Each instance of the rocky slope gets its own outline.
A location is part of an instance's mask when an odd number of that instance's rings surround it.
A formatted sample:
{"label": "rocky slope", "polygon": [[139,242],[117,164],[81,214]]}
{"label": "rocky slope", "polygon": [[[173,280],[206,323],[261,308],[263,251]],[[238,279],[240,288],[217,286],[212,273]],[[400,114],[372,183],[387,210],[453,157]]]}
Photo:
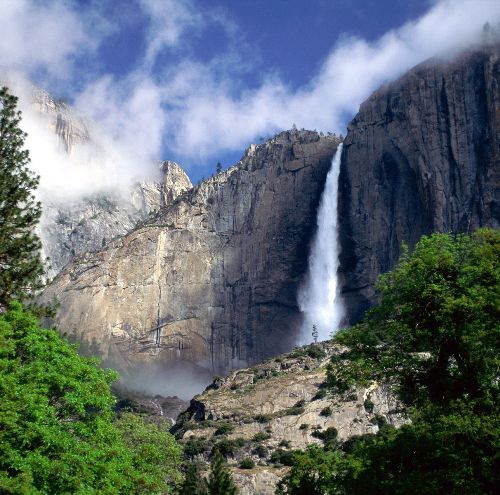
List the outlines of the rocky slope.
{"label": "rocky slope", "polygon": [[[95,251],[100,249],[113,239],[126,234],[139,222],[145,219],[151,211],[155,211],[173,202],[180,193],[193,187],[190,180],[180,166],[170,160],[159,163],[160,172],[157,180],[134,184],[126,191],[104,190],[82,197],[58,199],[42,189],[40,193],[43,206],[43,214],[40,224],[40,236],[42,241],[44,257],[49,258],[49,275],[55,275],[76,255],[86,251]],[[34,88],[32,92],[33,108],[47,117],[47,124],[57,137],[61,153],[68,156],[68,167],[72,166],[69,162],[69,158],[80,145],[92,146],[92,125],[81,117],[66,102],[54,100],[46,91]],[[95,145],[93,160],[98,160],[105,151]],[[85,163],[75,165],[85,167]]]}
{"label": "rocky slope", "polygon": [[56,323],[60,329],[95,347],[100,354],[124,370],[139,364],[187,362],[210,372],[237,368],[292,348],[300,317],[296,301],[296,291],[307,265],[308,243],[315,224],[315,213],[330,162],[340,140],[333,136],[321,136],[314,131],[294,131],[281,133],[263,145],[250,147],[238,165],[210,179],[179,197],[152,220],[98,252],[85,254],[66,267],[43,295],[44,300],[59,299],[61,305]]}
{"label": "rocky slope", "polygon": [[[377,432],[381,424],[388,423],[399,427],[405,420],[399,406],[388,387],[374,383],[368,387],[352,390],[347,397],[331,396],[325,387],[326,366],[332,353],[342,352],[341,348],[328,343],[301,347],[289,354],[279,356],[252,368],[237,371],[224,378],[218,378],[201,394],[194,397],[188,410],[180,416],[174,428],[176,435],[185,445],[185,453],[194,459],[207,461],[215,447],[223,452],[231,465],[242,494],[273,494],[276,483],[284,474],[283,464],[288,465],[287,457],[291,450],[304,448],[313,443],[322,444],[330,441],[343,442],[356,435]],[[257,467],[251,469],[238,469],[239,462],[250,457]]]}
{"label": "rocky slope", "polygon": [[466,232],[481,226],[500,227],[500,59],[500,46],[496,44],[465,54],[454,60],[432,60],[416,67],[398,80],[380,89],[361,105],[359,113],[350,124],[344,144],[339,182],[339,204],[341,252],[340,261],[343,279],[343,291],[350,322],[357,321],[374,299],[373,285],[378,275],[391,269],[399,257],[402,241],[413,246],[421,235],[433,232]]}

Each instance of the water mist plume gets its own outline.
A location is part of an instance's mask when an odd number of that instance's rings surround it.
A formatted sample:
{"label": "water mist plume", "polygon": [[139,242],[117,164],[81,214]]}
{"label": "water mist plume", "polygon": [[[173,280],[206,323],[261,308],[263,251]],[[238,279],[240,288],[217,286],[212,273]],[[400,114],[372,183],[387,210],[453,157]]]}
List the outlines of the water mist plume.
{"label": "water mist plume", "polygon": [[332,161],[331,169],[328,173],[317,216],[317,231],[313,242],[309,260],[309,267],[305,283],[299,292],[298,301],[300,309],[304,315],[303,325],[300,333],[299,344],[309,343],[313,339],[312,334],[313,324],[316,328],[319,340],[325,340],[338,330],[340,324],[344,314],[343,306],[340,298],[337,273],[339,261],[337,202],[338,192],[338,181],[342,150],[342,142],[338,147]]}

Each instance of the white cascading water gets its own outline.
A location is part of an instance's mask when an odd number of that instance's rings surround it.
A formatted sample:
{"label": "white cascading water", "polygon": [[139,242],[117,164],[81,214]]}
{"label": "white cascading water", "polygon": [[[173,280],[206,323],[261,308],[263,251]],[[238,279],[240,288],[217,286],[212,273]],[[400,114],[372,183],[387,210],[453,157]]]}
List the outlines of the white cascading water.
{"label": "white cascading water", "polygon": [[298,299],[299,306],[304,316],[303,325],[300,333],[298,345],[313,341],[312,329],[315,325],[318,333],[318,340],[325,340],[338,330],[343,316],[343,307],[339,292],[337,271],[339,263],[337,201],[338,193],[338,181],[342,150],[342,142],[338,147],[332,161],[331,167],[328,173],[317,216],[317,229],[309,259],[309,267],[305,282],[299,292]]}

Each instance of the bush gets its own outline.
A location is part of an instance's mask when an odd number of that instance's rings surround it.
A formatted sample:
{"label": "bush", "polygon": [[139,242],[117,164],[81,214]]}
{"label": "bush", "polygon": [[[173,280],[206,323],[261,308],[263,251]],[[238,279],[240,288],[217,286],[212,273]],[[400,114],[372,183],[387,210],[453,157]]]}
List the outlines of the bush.
{"label": "bush", "polygon": [[191,437],[184,445],[184,455],[188,458],[192,458],[205,452],[210,449],[210,442],[204,439],[199,438],[195,437]]}
{"label": "bush", "polygon": [[242,460],[239,467],[242,469],[252,469],[255,467],[255,463],[253,459],[251,458],[246,458]]}
{"label": "bush", "polygon": [[320,359],[324,357],[325,356],[324,352],[321,348],[320,346],[316,345],[309,345],[306,350],[306,354],[310,357],[314,359]]}
{"label": "bush", "polygon": [[211,454],[213,456],[218,450],[224,458],[230,457],[234,457],[238,449],[244,447],[246,443],[245,439],[241,438],[236,438],[238,439],[233,439],[229,440],[229,439],[222,440],[218,442],[213,446]]}
{"label": "bush", "polygon": [[231,433],[234,431],[234,425],[233,425],[229,423],[223,423],[218,426],[218,427],[214,434],[215,435],[223,435]]}
{"label": "bush", "polygon": [[270,458],[271,463],[280,464],[287,466],[294,466],[294,456],[296,451],[290,450],[276,449],[272,454]]}
{"label": "bush", "polygon": [[268,450],[264,445],[260,444],[258,444],[252,451],[252,453],[256,455],[260,458],[264,458],[267,456]]}
{"label": "bush", "polygon": [[375,404],[369,399],[366,399],[364,402],[364,407],[366,411],[366,412],[371,413],[373,412]]}
{"label": "bush", "polygon": [[271,434],[264,432],[258,432],[253,436],[252,441],[256,442],[260,442],[268,440],[271,438]]}
{"label": "bush", "polygon": [[299,429],[301,430],[305,430],[309,428],[309,425],[304,423],[300,425]]}
{"label": "bush", "polygon": [[326,406],[328,407],[323,408],[320,413],[320,416],[324,416],[326,417],[331,416],[332,412],[332,408],[330,406]]}
{"label": "bush", "polygon": [[256,421],[260,423],[265,423],[270,421],[273,417],[271,414],[259,414],[254,417],[255,421]]}

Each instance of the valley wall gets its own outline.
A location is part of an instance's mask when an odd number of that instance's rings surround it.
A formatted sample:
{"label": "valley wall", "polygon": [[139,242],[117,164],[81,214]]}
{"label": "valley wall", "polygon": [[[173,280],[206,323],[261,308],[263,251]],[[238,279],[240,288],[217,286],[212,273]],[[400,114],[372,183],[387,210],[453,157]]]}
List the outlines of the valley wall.
{"label": "valley wall", "polygon": [[339,213],[341,252],[340,260],[343,297],[346,304],[349,324],[358,321],[375,299],[374,284],[379,274],[390,270],[399,258],[402,241],[412,248],[422,235],[434,232],[468,232],[482,226],[500,227],[500,48],[498,44],[464,54],[452,61],[434,59],[414,68],[400,79],[381,88],[361,105],[359,113],[350,124],[344,144],[339,182]]}

